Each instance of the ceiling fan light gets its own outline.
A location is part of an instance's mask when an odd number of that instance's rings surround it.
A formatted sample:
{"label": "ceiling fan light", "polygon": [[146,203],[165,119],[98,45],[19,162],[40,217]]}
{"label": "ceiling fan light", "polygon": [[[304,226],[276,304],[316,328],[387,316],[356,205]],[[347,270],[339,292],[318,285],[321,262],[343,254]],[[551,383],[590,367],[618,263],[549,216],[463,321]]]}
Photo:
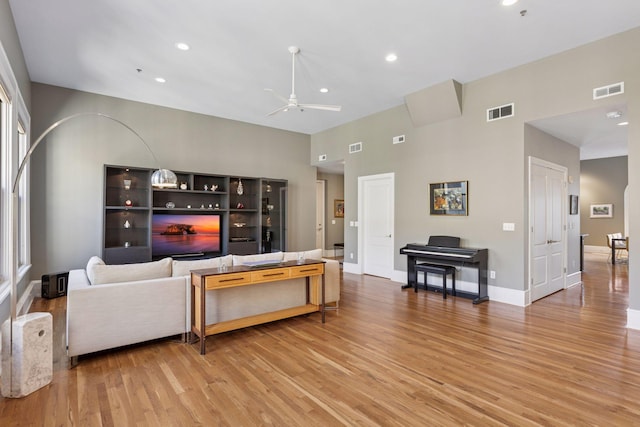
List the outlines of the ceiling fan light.
{"label": "ceiling fan light", "polygon": [[176,174],[172,171],[167,169],[157,169],[152,175],[151,179],[151,183],[152,187],[157,188],[177,188],[177,178]]}

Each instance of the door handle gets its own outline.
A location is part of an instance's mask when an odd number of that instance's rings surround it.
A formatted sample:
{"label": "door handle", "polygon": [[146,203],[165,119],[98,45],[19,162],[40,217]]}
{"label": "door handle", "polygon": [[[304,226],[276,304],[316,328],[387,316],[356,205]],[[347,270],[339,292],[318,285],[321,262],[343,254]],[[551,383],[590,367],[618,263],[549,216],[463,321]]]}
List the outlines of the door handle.
{"label": "door handle", "polygon": [[561,241],[548,240],[547,243],[547,244],[558,243]]}
{"label": "door handle", "polygon": [[385,237],[391,238],[392,235],[390,234]]}

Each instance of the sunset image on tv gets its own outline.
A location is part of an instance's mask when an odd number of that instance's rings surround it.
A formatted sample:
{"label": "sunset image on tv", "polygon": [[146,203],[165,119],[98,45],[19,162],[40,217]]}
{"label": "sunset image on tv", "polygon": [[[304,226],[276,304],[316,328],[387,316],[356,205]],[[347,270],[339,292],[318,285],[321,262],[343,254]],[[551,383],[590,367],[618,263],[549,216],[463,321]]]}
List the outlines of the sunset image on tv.
{"label": "sunset image on tv", "polygon": [[219,252],[221,239],[220,232],[220,215],[212,215],[170,214],[166,215],[158,214],[153,216],[152,225],[152,248],[153,256],[164,256],[207,253],[212,252]]}

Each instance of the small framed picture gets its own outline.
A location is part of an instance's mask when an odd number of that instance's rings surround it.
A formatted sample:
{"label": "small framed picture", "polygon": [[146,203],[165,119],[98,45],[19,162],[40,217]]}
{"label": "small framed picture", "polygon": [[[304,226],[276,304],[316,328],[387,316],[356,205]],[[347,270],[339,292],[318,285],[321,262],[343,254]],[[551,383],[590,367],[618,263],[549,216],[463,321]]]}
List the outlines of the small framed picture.
{"label": "small framed picture", "polygon": [[572,215],[577,215],[578,213],[578,195],[570,195],[569,214]]}
{"label": "small framed picture", "polygon": [[590,204],[590,218],[612,218],[613,214],[613,204]]}
{"label": "small framed picture", "polygon": [[457,182],[435,183],[430,184],[429,197],[430,215],[468,215],[467,206],[468,194],[467,190],[468,186],[468,181],[455,181]]}
{"label": "small framed picture", "polygon": [[337,218],[344,218],[344,200],[340,199],[335,199],[334,202],[334,217]]}

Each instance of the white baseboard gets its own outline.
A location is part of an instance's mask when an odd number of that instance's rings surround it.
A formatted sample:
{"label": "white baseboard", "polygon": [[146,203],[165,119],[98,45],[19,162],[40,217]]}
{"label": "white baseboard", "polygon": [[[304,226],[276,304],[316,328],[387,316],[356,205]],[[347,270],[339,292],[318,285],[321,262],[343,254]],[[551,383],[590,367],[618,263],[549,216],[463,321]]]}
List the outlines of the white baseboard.
{"label": "white baseboard", "polygon": [[584,248],[584,252],[587,253],[598,253],[609,254],[611,253],[611,249],[609,247],[605,246],[599,246],[585,245]]}
{"label": "white baseboard", "polygon": [[579,270],[578,272],[567,275],[566,284],[566,288],[569,288],[574,286],[579,285],[582,283],[581,277],[581,273]]}
{"label": "white baseboard", "polygon": [[640,310],[636,310],[632,309],[628,308],[630,309],[627,309],[627,328],[640,330]]}
{"label": "white baseboard", "polygon": [[359,264],[344,262],[343,263],[343,272],[361,275],[362,274],[362,270]]}
{"label": "white baseboard", "polygon": [[528,291],[518,290],[512,289],[489,285],[488,290],[489,300],[504,303],[521,307],[525,307],[527,305],[528,297]]}

